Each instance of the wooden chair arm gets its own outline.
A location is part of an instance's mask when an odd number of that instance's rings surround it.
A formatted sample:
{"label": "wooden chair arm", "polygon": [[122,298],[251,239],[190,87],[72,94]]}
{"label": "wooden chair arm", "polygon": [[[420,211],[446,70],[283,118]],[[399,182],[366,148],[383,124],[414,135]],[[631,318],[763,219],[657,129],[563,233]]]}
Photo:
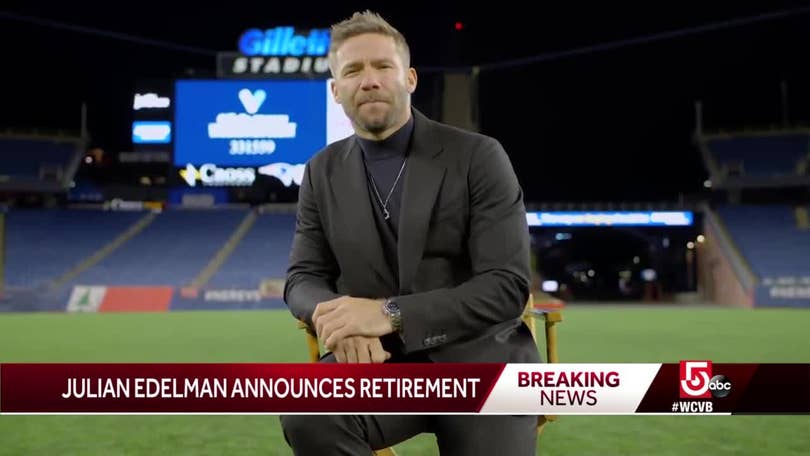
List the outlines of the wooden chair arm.
{"label": "wooden chair arm", "polygon": [[309,354],[310,362],[318,362],[320,359],[320,346],[316,335],[314,330],[304,321],[298,320],[297,327],[305,331],[305,335]]}

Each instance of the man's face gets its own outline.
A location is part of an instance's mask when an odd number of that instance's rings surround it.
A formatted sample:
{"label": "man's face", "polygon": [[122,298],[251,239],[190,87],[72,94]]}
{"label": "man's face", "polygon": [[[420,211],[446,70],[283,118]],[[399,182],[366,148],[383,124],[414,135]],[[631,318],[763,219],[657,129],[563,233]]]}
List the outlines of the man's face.
{"label": "man's face", "polygon": [[407,121],[410,108],[410,95],[416,87],[416,74],[414,68],[406,68],[401,55],[398,51],[394,39],[384,35],[368,33],[356,36],[345,41],[336,51],[334,64],[335,78],[332,85],[332,91],[336,101],[341,105],[360,136],[373,137],[385,137]]}

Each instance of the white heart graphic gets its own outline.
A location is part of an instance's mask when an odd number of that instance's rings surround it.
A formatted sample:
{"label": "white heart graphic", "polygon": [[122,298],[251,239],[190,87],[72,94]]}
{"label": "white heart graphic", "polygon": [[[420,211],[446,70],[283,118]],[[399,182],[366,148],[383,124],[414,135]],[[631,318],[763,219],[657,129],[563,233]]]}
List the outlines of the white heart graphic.
{"label": "white heart graphic", "polygon": [[266,91],[259,89],[253,92],[245,88],[239,91],[238,96],[246,111],[250,114],[255,114],[259,109],[265,100],[266,98]]}

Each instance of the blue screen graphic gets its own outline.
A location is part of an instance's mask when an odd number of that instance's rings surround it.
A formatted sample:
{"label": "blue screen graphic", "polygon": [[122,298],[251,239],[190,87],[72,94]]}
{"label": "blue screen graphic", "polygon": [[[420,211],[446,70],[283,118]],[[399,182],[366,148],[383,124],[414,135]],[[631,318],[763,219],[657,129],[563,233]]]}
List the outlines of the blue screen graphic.
{"label": "blue screen graphic", "polygon": [[171,123],[167,121],[134,121],[132,128],[132,140],[133,144],[166,144],[171,143]]}
{"label": "blue screen graphic", "polygon": [[328,84],[322,80],[237,81],[229,80],[182,80],[175,83],[175,131],[174,164],[179,167],[209,163],[221,166],[248,166],[259,167],[277,163],[296,165],[304,164],[316,152],[327,144],[327,116]]}

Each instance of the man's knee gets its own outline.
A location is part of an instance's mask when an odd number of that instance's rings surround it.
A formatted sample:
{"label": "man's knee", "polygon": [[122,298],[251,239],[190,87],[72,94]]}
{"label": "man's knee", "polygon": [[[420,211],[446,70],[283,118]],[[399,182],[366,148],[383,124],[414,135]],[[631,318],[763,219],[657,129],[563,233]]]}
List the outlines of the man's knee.
{"label": "man's knee", "polygon": [[355,437],[361,437],[365,433],[355,416],[329,415],[281,415],[280,419],[285,438],[290,446],[297,447],[303,443],[307,446],[317,446],[322,444],[328,447],[333,446],[336,440],[344,438],[348,435]]}
{"label": "man's knee", "polygon": [[536,451],[537,439],[537,416],[518,416],[500,415],[496,416],[478,415],[463,415],[461,416],[442,416],[437,419],[437,438],[442,455],[489,455],[497,453],[511,455],[534,455]]}

